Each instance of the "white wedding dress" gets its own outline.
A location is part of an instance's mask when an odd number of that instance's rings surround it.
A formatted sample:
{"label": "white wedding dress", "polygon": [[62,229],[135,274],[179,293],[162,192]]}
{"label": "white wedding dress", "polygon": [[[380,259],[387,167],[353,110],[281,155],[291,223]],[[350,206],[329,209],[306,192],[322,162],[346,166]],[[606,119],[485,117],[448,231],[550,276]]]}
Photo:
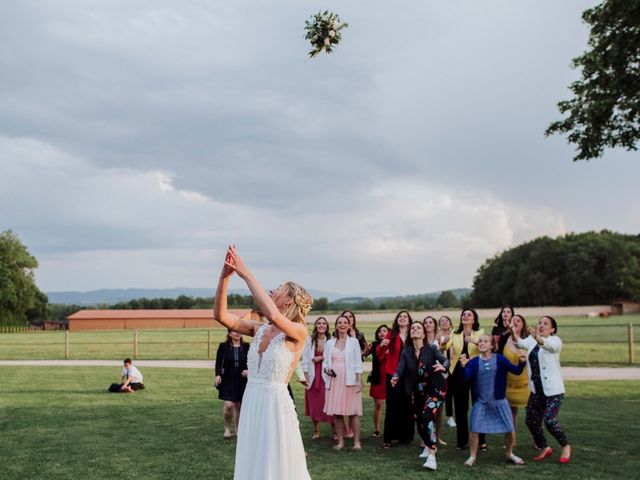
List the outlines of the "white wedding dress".
{"label": "white wedding dress", "polygon": [[275,336],[262,354],[258,353],[268,323],[264,324],[257,332],[248,352],[248,382],[242,401],[237,440],[234,480],[311,480],[307,469],[305,453],[294,404],[287,390],[287,381],[295,355],[286,348],[284,332]]}

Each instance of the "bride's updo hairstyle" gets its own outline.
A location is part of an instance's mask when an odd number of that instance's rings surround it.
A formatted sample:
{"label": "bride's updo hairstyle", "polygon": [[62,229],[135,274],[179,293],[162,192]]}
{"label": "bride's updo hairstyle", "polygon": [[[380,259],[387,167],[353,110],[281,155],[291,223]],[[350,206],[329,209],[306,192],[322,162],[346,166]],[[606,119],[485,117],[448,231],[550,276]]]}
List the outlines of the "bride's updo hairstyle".
{"label": "bride's updo hairstyle", "polygon": [[287,282],[282,285],[282,293],[294,301],[287,307],[285,307],[281,313],[286,317],[293,322],[305,324],[305,318],[311,308],[313,301],[312,296],[301,286],[293,282]]}

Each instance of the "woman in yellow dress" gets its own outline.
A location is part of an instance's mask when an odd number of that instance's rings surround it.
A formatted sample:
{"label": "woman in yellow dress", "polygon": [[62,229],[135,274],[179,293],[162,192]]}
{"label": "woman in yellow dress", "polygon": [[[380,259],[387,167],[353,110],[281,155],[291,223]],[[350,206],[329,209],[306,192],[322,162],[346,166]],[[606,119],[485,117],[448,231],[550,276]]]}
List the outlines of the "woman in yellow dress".
{"label": "woman in yellow dress", "polygon": [[[528,384],[528,376],[526,366],[522,375],[517,375],[510,373],[507,374],[507,385],[506,396],[512,411],[514,427],[514,447],[515,445],[515,435],[517,428],[517,415],[519,407],[526,407],[529,399],[530,392]],[[503,354],[511,363],[518,364],[520,351],[516,345],[514,337],[521,338],[528,336],[528,331],[525,318],[516,314],[511,318],[510,333],[503,350]]]}

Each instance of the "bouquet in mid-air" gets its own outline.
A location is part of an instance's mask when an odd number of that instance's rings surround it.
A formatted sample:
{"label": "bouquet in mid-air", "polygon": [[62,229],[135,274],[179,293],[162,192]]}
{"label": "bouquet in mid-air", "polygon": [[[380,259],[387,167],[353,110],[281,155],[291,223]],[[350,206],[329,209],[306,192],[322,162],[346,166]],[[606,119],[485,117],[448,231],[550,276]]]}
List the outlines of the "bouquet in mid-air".
{"label": "bouquet in mid-air", "polygon": [[310,41],[312,48],[309,52],[309,56],[313,58],[324,50],[327,53],[331,53],[334,47],[340,42],[341,38],[340,30],[349,26],[346,22],[341,22],[339,16],[336,14],[325,10],[324,12],[318,12],[305,22],[305,28],[306,32],[305,39]]}

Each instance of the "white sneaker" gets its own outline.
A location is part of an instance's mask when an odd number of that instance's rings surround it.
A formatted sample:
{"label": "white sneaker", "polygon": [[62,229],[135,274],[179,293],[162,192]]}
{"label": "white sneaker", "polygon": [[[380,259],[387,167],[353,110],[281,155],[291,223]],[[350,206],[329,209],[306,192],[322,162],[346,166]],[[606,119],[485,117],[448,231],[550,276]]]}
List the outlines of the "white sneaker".
{"label": "white sneaker", "polygon": [[432,470],[436,470],[437,468],[436,457],[433,455],[429,455],[426,460],[426,461],[423,465],[424,468],[427,468]]}
{"label": "white sneaker", "polygon": [[428,458],[430,454],[430,452],[429,448],[425,447],[424,447],[422,451],[419,455],[419,458]]}
{"label": "white sneaker", "polygon": [[448,417],[447,420],[447,425],[452,428],[458,427],[457,426],[457,425],[454,418],[452,417]]}

